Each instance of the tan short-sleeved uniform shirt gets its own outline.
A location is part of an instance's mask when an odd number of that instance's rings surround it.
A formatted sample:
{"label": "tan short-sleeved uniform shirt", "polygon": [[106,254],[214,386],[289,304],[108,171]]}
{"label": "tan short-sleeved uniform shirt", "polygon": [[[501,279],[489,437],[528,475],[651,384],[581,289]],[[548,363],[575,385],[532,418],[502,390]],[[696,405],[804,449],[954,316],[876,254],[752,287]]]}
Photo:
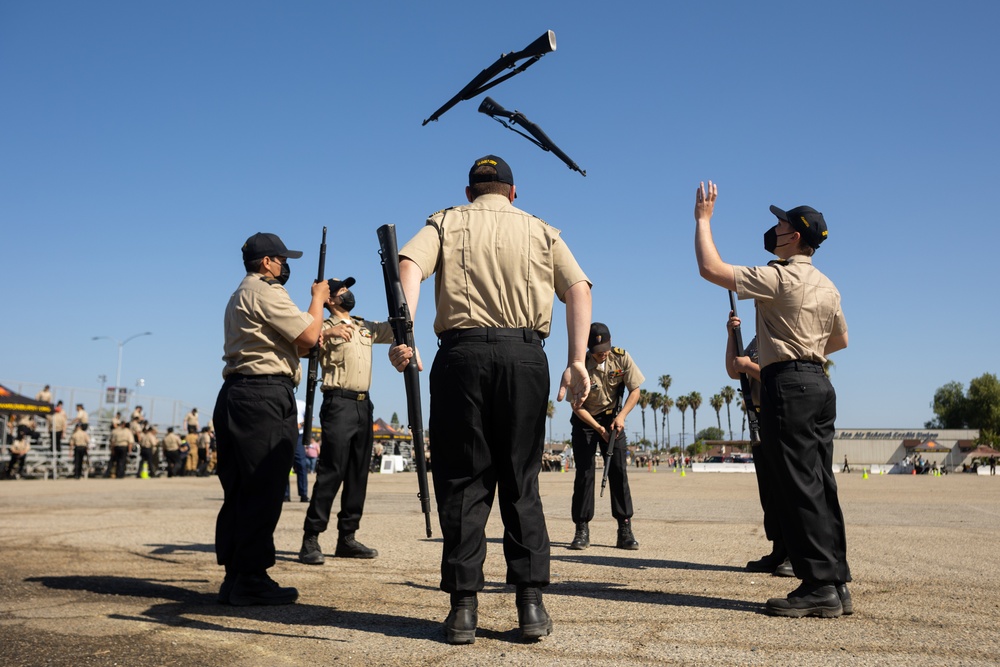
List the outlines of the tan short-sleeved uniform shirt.
{"label": "tan short-sleeved uniform shirt", "polygon": [[82,409],[78,409],[76,413],[75,421],[81,424],[89,424],[89,416],[87,412]]}
{"label": "tan short-sleeved uniform shirt", "polygon": [[479,196],[473,203],[443,210],[429,217],[426,224],[398,253],[419,265],[424,280],[435,274],[436,317],[433,330],[438,334],[448,330],[482,327],[529,328],[546,337],[551,329],[553,293],[563,302],[566,291],[579,281],[589,281],[556,229],[537,218],[513,206],[504,195]]}
{"label": "tan short-sleeved uniform shirt", "polygon": [[65,433],[67,426],[67,420],[66,413],[60,410],[53,413],[52,418],[52,428],[58,433]]}
{"label": "tan short-sleeved uniform shirt", "polygon": [[295,341],[314,320],[309,313],[300,311],[282,285],[257,273],[248,273],[231,297],[225,311],[224,378],[232,374],[255,375],[282,375],[291,377],[297,386],[301,378],[301,366]]}
{"label": "tan short-sleeved uniform shirt", "polygon": [[70,437],[69,444],[75,447],[79,446],[88,447],[90,443],[90,437],[88,433],[81,429],[76,429]]}
{"label": "tan short-sleeved uniform shirt", "polygon": [[47,403],[52,403],[52,395],[50,391],[43,390],[37,393],[35,399]]}
{"label": "tan short-sleeved uniform shirt", "polygon": [[320,361],[323,371],[322,389],[327,390],[336,388],[359,392],[366,392],[370,389],[372,370],[372,345],[393,343],[392,327],[386,322],[376,322],[357,317],[345,318],[331,318],[324,321],[323,329],[328,330],[341,323],[347,323],[355,329],[350,341],[346,341],[338,336],[325,337],[320,353]]}
{"label": "tan short-sleeved uniform shirt", "polygon": [[776,261],[761,267],[734,267],[737,294],[740,299],[754,298],[756,307],[756,328],[761,370],[773,363],[792,360],[812,361],[825,364],[824,350],[830,335],[847,333],[847,324],[841,309],[840,293],[832,282],[813,266],[811,258],[803,255],[796,255],[786,261]]}
{"label": "tan short-sleeved uniform shirt", "polygon": [[199,426],[199,421],[197,415],[194,413],[188,413],[185,418],[184,422],[186,426],[192,426],[196,428]]}
{"label": "tan short-sleeved uniform shirt", "polygon": [[150,449],[156,446],[157,442],[157,436],[151,432],[147,432],[142,434],[139,442],[141,447],[145,449]]}
{"label": "tan short-sleeved uniform shirt", "polygon": [[610,351],[603,364],[598,365],[592,355],[587,354],[586,365],[591,385],[590,392],[582,407],[592,415],[599,415],[615,407],[619,391],[623,385],[630,393],[640,387],[645,378],[626,350],[614,346]]}
{"label": "tan short-sleeved uniform shirt", "polygon": [[110,446],[127,446],[136,442],[132,433],[127,427],[120,427],[112,430],[110,437]]}
{"label": "tan short-sleeved uniform shirt", "polygon": [[164,451],[177,451],[181,444],[181,438],[175,433],[168,433],[163,440],[163,447]]}
{"label": "tan short-sleeved uniform shirt", "polygon": [[208,432],[199,433],[197,440],[197,447],[200,449],[206,449],[210,447],[211,441],[211,437]]}

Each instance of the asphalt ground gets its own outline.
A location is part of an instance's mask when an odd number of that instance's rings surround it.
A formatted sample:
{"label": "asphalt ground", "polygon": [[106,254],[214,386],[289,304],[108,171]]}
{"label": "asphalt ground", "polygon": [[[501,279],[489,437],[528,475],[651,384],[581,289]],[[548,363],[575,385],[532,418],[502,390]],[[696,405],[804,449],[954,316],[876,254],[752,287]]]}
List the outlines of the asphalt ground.
{"label": "asphalt ground", "polygon": [[[281,607],[220,606],[215,599],[222,575],[213,554],[214,520],[222,498],[217,478],[25,481],[0,482],[0,665],[207,665],[615,665],[1000,665],[1000,601],[997,572],[1000,555],[1000,477],[953,474],[946,477],[838,475],[853,576],[854,615],[835,619],[789,619],[766,616],[763,601],[794,589],[796,581],[744,572],[744,563],[767,552],[753,474],[631,472],[638,551],[615,550],[616,529],[606,494],[591,525],[592,546],[586,551],[570,551],[572,473],[542,473],[541,486],[552,546],[552,581],[543,598],[555,624],[553,634],[533,644],[519,641],[512,588],[505,585],[500,516],[495,509],[488,527],[487,585],[480,597],[478,634],[473,646],[446,645],[441,627],[448,610],[448,596],[438,590],[440,533],[425,539],[414,474],[372,475],[359,540],[381,552],[377,560],[328,559],[321,567],[296,562],[306,504],[287,502],[276,534],[279,562],[270,572],[279,583],[299,588],[299,603]],[[336,533],[325,533],[320,543],[332,555]]]}

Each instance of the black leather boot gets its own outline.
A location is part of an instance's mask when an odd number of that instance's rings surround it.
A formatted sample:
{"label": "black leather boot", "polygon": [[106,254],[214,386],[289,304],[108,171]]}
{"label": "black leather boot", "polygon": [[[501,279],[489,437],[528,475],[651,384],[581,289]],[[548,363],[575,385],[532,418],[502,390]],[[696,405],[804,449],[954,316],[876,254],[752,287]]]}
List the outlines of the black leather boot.
{"label": "black leather boot", "polygon": [[589,524],[586,522],[576,523],[576,531],[573,539],[568,548],[575,550],[582,550],[590,546],[589,535]]}
{"label": "black leather boot", "polygon": [[798,618],[809,616],[817,616],[823,618],[834,618],[843,615],[843,608],[838,592],[833,584],[829,582],[803,582],[799,587],[784,598],[770,598],[766,604],[766,610],[771,615]]}
{"label": "black leather boot", "polygon": [[543,604],[541,590],[536,587],[518,585],[516,591],[516,602],[518,621],[522,639],[538,639],[551,633],[553,626],[552,621]]}
{"label": "black leather boot", "polygon": [[475,640],[475,634],[478,618],[477,612],[478,602],[476,593],[463,593],[451,593],[451,609],[445,623],[446,640],[450,644],[473,644]]}
{"label": "black leather boot", "polygon": [[318,534],[306,531],[304,534],[302,545],[298,557],[300,562],[307,564],[319,565],[323,564],[325,560],[324,555],[318,541]]}
{"label": "black leather boot", "polygon": [[617,541],[616,548],[628,550],[637,550],[640,545],[633,535],[630,519],[626,519],[619,522],[618,536]]}
{"label": "black leather boot", "polygon": [[352,558],[371,559],[378,556],[377,550],[367,547],[356,540],[353,533],[340,534],[335,551],[335,556],[345,558]]}
{"label": "black leather boot", "polygon": [[298,591],[292,587],[282,587],[269,577],[265,571],[254,573],[241,573],[237,575],[229,595],[230,604],[237,606],[264,605],[281,605],[294,603],[298,597]]}
{"label": "black leather boot", "polygon": [[843,613],[843,615],[853,615],[853,602],[846,583],[837,583],[835,587],[841,602]]}

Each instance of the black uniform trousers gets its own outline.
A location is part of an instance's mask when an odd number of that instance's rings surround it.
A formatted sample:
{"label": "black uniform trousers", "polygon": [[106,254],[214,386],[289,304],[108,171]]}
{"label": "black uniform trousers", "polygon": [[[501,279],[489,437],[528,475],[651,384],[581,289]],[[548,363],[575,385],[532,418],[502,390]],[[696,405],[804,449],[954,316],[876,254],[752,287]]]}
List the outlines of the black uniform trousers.
{"label": "black uniform trousers", "polygon": [[367,395],[359,401],[356,394],[333,390],[325,391],[320,413],[322,438],[312,495],[304,523],[304,531],[318,533],[327,529],[334,500],[342,483],[341,509],[337,516],[339,534],[353,534],[358,530],[366,497],[369,469],[373,446],[373,406]]}
{"label": "black uniform trousers", "polygon": [[786,555],[787,551],[781,532],[779,511],[778,482],[772,472],[772,467],[768,460],[768,449],[759,443],[751,446],[758,488],[759,497],[764,516],[763,525],[767,539],[773,543],[773,552]]}
{"label": "black uniform trousers", "polygon": [[84,461],[88,454],[88,448],[85,446],[77,446],[79,445],[73,447],[74,453],[74,478],[81,478],[83,474]]}
{"label": "black uniform trousers", "polygon": [[545,586],[550,580],[550,545],[537,483],[542,461],[549,382],[548,363],[538,335],[532,330],[484,328],[444,332],[430,374],[433,481],[443,539],[440,588],[448,593],[480,591],[484,586],[483,564],[486,556],[485,528],[497,491],[504,529],[503,546],[507,566],[506,583]]}
{"label": "black uniform trousers", "polygon": [[115,476],[118,480],[124,478],[128,454],[128,446],[117,445],[111,447],[108,466],[103,477],[107,478],[111,476],[112,466],[114,466]]}
{"label": "black uniform trousers", "polygon": [[275,563],[274,529],[279,521],[297,434],[297,410],[292,379],[285,376],[252,376],[230,375],[219,392],[213,416],[217,437],[217,470],[224,492],[223,504],[217,518],[215,544],[218,564],[226,566],[227,573],[251,573],[264,571]]}
{"label": "black uniform trousers", "polygon": [[151,476],[156,473],[153,462],[153,447],[139,447],[139,459],[136,476],[139,479],[142,475],[143,463],[146,463],[148,472]]}
{"label": "black uniform trousers", "polygon": [[[595,456],[599,445],[602,456],[606,457],[609,445],[598,432],[590,427],[575,415],[570,418],[572,426],[572,447],[576,468],[571,509],[571,515],[574,523],[590,522],[595,516]],[[611,462],[605,464],[611,466],[608,472],[608,481],[610,489],[612,516],[620,522],[633,516],[633,507],[627,474],[626,451],[627,441],[623,430],[617,436]],[[609,428],[614,418],[613,411],[593,416],[604,428]]]}
{"label": "black uniform trousers", "polygon": [[762,444],[765,449],[765,459],[776,481],[777,499],[780,528],[796,577],[808,582],[844,582],[852,580],[846,556],[846,532],[832,468],[836,410],[835,392],[821,365],[813,362],[787,361],[770,364],[762,370],[762,401],[761,412]]}

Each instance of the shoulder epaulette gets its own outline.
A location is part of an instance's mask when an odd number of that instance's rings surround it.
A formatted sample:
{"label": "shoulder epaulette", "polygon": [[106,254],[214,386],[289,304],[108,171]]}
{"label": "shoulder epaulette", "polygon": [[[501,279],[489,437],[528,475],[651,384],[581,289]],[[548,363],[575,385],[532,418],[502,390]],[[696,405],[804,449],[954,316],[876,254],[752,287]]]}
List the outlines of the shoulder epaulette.
{"label": "shoulder epaulette", "polygon": [[786,266],[790,263],[786,260],[776,259],[768,262],[768,266]]}
{"label": "shoulder epaulette", "polygon": [[451,210],[452,210],[458,207],[455,206],[451,206],[453,207],[448,207],[444,209],[442,209],[433,213],[426,217],[429,219]]}
{"label": "shoulder epaulette", "polygon": [[278,280],[277,279],[261,275],[260,280],[270,285],[280,284]]}
{"label": "shoulder epaulette", "polygon": [[625,354],[625,350],[623,348],[617,347],[613,347],[612,349],[615,353],[619,355],[623,355]]}

